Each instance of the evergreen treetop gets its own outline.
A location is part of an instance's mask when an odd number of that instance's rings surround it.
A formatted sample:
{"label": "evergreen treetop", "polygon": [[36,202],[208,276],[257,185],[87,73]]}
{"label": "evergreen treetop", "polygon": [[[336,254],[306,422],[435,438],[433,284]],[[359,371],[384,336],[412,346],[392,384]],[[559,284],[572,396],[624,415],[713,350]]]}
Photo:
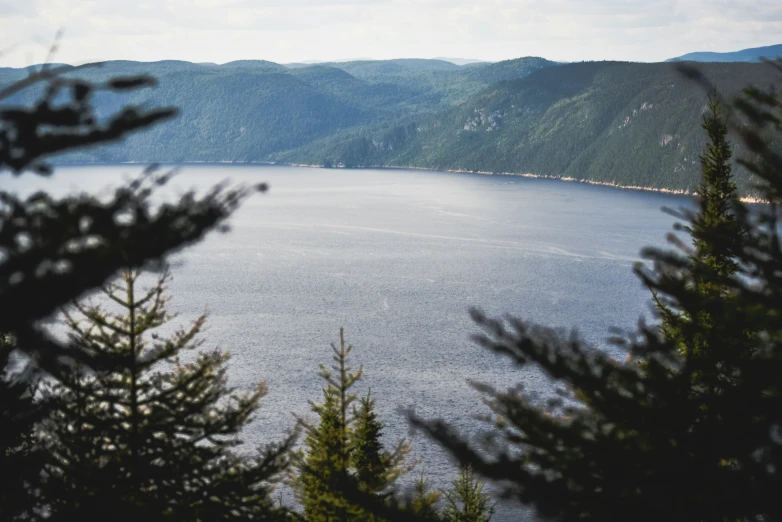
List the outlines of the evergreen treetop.
{"label": "evergreen treetop", "polygon": [[375,516],[345,497],[345,492],[357,491],[380,500],[387,498],[399,476],[409,470],[405,460],[410,449],[407,441],[400,441],[393,451],[386,450],[381,440],[382,424],[375,411],[375,401],[369,392],[360,400],[352,388],[363,375],[363,366],[354,371],[348,364],[347,359],[353,348],[345,343],[344,332],[341,328],[339,345],[332,344],[334,366],[330,369],[321,364],[320,377],[326,382],[322,403],[311,403],[319,421],[317,425],[300,418],[299,422],[306,432],[305,449],[298,454],[299,470],[294,480],[307,521],[357,521],[374,520]]}
{"label": "evergreen treetop", "polygon": [[[691,296],[686,307],[679,304],[677,299],[657,299],[661,318],[661,330],[666,339],[677,344],[685,362],[698,357],[699,370],[693,373],[693,382],[705,395],[717,393],[726,385],[735,385],[741,374],[742,361],[752,354],[752,340],[745,329],[737,328],[731,317],[724,317],[731,310],[724,301],[735,299],[735,292],[731,288],[730,279],[739,269],[736,257],[743,247],[744,234],[735,212],[740,211],[735,185],[732,180],[730,164],[731,148],[722,104],[715,93],[709,97],[709,111],[704,117],[703,128],[710,139],[701,158],[702,176],[698,197],[698,211],[685,214],[691,225],[680,228],[692,237],[691,253],[676,270],[685,270],[691,277],[689,281]],[[655,278],[664,285],[665,275]],[[650,287],[657,298],[655,287]]]}
{"label": "evergreen treetop", "polygon": [[352,446],[353,460],[359,486],[362,490],[376,494],[390,494],[392,488],[399,477],[411,470],[412,466],[406,463],[407,457],[411,448],[407,441],[401,440],[392,451],[386,451],[381,440],[384,423],[378,418],[375,408],[375,399],[368,390],[367,395],[360,399],[360,406],[354,410],[353,447]]}
{"label": "evergreen treetop", "polygon": [[453,483],[452,488],[444,493],[446,503],[442,515],[443,522],[489,522],[494,514],[494,506],[491,502],[491,496],[484,492],[484,483],[476,478],[470,465],[462,467]]}
{"label": "evergreen treetop", "polygon": [[694,256],[709,268],[716,277],[727,277],[736,272],[737,266],[735,255],[740,251],[742,234],[734,212],[734,206],[738,198],[736,185],[732,177],[732,168],[729,162],[732,156],[731,145],[728,139],[728,128],[722,104],[716,94],[709,96],[708,114],[704,115],[703,127],[709,139],[704,152],[701,157],[701,178],[698,191],[699,212],[693,216],[692,225],[684,228],[692,236],[694,248]]}
{"label": "evergreen treetop", "polygon": [[441,520],[440,512],[438,509],[438,504],[443,496],[443,491],[432,491],[422,469],[414,484],[413,495],[409,508],[413,515],[415,520],[426,521],[437,521]]}
{"label": "evergreen treetop", "polygon": [[198,337],[207,317],[200,316],[188,327],[163,336],[155,332],[172,318],[166,311],[166,284],[170,276],[165,270],[150,290],[138,291],[139,270],[127,269],[117,282],[110,282],[103,292],[116,311],[112,312],[100,305],[77,303],[65,315],[73,350],[89,351],[91,357],[102,362],[99,370],[78,366],[51,387],[49,395],[56,407],[44,431],[50,435],[49,448],[53,458],[47,470],[51,477],[47,493],[55,519],[68,520],[101,517],[155,520],[263,520],[284,518],[284,513],[277,513],[269,501],[270,481],[284,468],[291,439],[254,457],[241,456],[233,450],[240,444],[239,433],[250,420],[266,390],[262,383],[249,393],[237,393],[228,388],[225,374],[228,355],[219,351],[203,352],[197,350],[202,344]]}

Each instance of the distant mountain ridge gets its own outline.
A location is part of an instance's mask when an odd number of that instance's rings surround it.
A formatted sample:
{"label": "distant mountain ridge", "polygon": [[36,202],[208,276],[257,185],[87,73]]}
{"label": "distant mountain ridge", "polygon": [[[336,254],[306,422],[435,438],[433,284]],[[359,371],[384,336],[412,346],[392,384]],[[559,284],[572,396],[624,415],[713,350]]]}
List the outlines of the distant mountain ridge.
{"label": "distant mountain ridge", "polygon": [[746,49],[733,52],[695,52],[686,54],[682,56],[665,60],[668,62],[691,61],[700,62],[760,62],[761,58],[774,59],[782,57],[782,44]]}
{"label": "distant mountain ridge", "polygon": [[[496,81],[521,77],[540,68],[557,65],[541,58],[522,58],[495,64],[479,64],[463,67],[441,60],[411,59],[330,63],[289,67],[265,60],[239,60],[219,65],[170,60],[154,62],[109,61],[96,68],[75,69],[73,74],[92,80],[134,74],[150,74],[159,81],[157,89],[134,92],[123,99],[132,104],[179,107],[181,115],[176,119],[133,136],[122,143],[68,156],[64,160],[113,162],[126,161],[184,162],[191,161],[265,161],[273,153],[294,149],[343,130],[391,122],[410,115],[436,111],[463,101]],[[117,108],[118,97],[99,95],[95,101],[99,114],[108,114]],[[0,86],[25,77],[28,69],[0,68]],[[41,90],[30,89],[3,103],[31,104],[41,95]]]}
{"label": "distant mountain ridge", "polygon": [[491,63],[487,60],[474,59],[460,58],[436,57],[432,59],[439,60],[448,61],[455,64],[460,66],[464,65],[468,65],[482,63]]}
{"label": "distant mountain ridge", "polygon": [[[445,170],[530,174],[628,186],[691,192],[697,188],[700,170],[699,159],[707,139],[701,127],[701,115],[706,106],[706,94],[667,63],[652,64],[617,62],[584,62],[541,69],[521,79],[498,83],[469,98],[466,102],[434,113],[409,116],[391,125],[379,125],[364,129],[348,129],[294,150],[272,155],[278,162],[353,167],[412,167]],[[764,89],[781,80],[774,69],[763,64],[719,63],[701,65],[701,71],[728,100],[749,83]],[[747,172],[736,165],[735,178],[743,195],[752,194],[752,180]],[[744,154],[736,145],[735,158]]]}
{"label": "distant mountain ridge", "polygon": [[[292,66],[261,60],[240,60],[220,65],[168,60],[156,62],[110,61],[97,68],[74,69],[73,74],[92,80],[135,74],[151,74],[160,85],[153,90],[135,91],[120,99],[100,92],[95,99],[98,117],[114,113],[122,102],[142,106],[179,106],[180,117],[133,136],[121,143],[59,158],[62,162],[265,162],[354,167],[402,167],[543,175],[619,185],[690,191],[697,186],[700,168],[698,162],[706,137],[700,126],[707,95],[666,63],[589,62],[561,64],[533,56],[500,62],[459,65],[443,60],[409,59],[345,62]],[[764,89],[781,80],[771,66],[749,63],[707,63],[698,66],[728,99],[750,83]],[[32,104],[41,95],[41,86],[16,95],[3,103]],[[27,76],[29,69],[0,68],[0,86]],[[752,181],[746,172],[737,167],[736,178],[743,194],[750,194]]]}

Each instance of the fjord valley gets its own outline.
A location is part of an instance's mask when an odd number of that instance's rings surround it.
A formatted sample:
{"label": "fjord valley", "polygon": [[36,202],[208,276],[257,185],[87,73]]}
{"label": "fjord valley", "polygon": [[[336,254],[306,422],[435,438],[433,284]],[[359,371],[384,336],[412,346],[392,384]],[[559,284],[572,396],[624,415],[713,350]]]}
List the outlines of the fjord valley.
{"label": "fjord valley", "polygon": [[[262,179],[271,186],[268,194],[250,199],[232,219],[230,234],[216,235],[172,258],[171,309],[179,314],[178,325],[187,323],[208,308],[204,347],[230,351],[230,384],[244,390],[263,379],[269,388],[254,422],[245,428],[242,438],[248,449],[285,437],[296,415],[311,419],[309,401],[319,400],[323,383],[317,377],[319,363],[329,363],[340,326],[353,349],[349,366],[365,368],[357,389],[374,394],[378,416],[384,421],[383,441],[411,440],[410,462],[420,461],[419,468],[399,479],[400,488],[410,488],[422,469],[433,490],[448,490],[457,471],[445,452],[421,433],[411,433],[404,409],[412,408],[418,415],[456,420],[472,433],[480,433],[484,427],[470,416],[486,413],[466,379],[495,382],[504,388],[513,386],[522,374],[526,389],[545,396],[552,388],[540,373],[519,369],[496,357],[483,357],[468,335],[477,331],[467,310],[474,305],[491,314],[513,313],[557,328],[577,323],[581,337],[618,357],[622,355],[604,341],[611,326],[631,325],[648,312],[648,294],[631,271],[643,245],[662,246],[674,219],[658,210],[689,203],[682,196],[624,191],[537,179],[399,170],[327,169],[247,165],[186,165],[165,192],[175,194],[196,186],[203,193],[224,179],[249,185]],[[75,188],[97,193],[144,168],[136,165],[60,166],[52,179],[20,178],[5,185],[30,194],[45,188],[53,194],[67,194]],[[494,522],[534,521],[529,511],[505,503],[495,507]],[[293,496],[285,489],[285,504],[296,505]]]}
{"label": "fjord valley", "polygon": [[[268,160],[272,153],[293,149],[346,128],[355,128],[397,119],[410,114],[435,110],[463,100],[493,82],[520,77],[554,63],[540,58],[524,58],[499,63],[462,66],[439,60],[398,60],[286,66],[262,60],[244,60],[221,65],[168,61],[150,63],[111,61],[97,67],[77,70],[72,75],[91,80],[133,74],[150,74],[159,84],[153,94],[154,104],[176,106],[181,113],[178,118],[118,145],[69,157],[72,161],[244,162]],[[0,82],[7,83],[24,77],[28,71],[21,69],[1,69]],[[30,89],[13,98],[11,102],[30,103],[42,94],[40,90]],[[107,114],[115,107],[112,97],[95,99],[97,113]],[[131,97],[131,104],[149,103],[151,93],[140,91]]]}
{"label": "fjord valley", "polygon": [[[0,69],[0,383],[0,522],[709,522],[782,521],[782,210],[782,61],[763,63],[777,45],[730,54],[690,53],[663,63],[634,61],[679,55],[718,31],[750,46],[776,37],[782,10],[713,0],[709,12],[682,2],[667,10],[647,0],[539,3],[508,1],[322,2],[315,0],[252,2],[142,2],[37,0],[22,7],[0,2],[0,53],[15,49],[7,36],[33,32],[68,12],[82,49],[129,59],[71,65],[59,30],[41,66]],[[524,56],[495,62],[467,59],[401,59],[301,62],[302,58],[375,53],[395,57],[425,48],[427,56]],[[273,43],[275,61],[235,59]],[[539,47],[568,58],[564,61],[524,55]]]}
{"label": "fjord valley", "polygon": [[[673,65],[612,62],[555,63],[541,58],[522,58],[495,63],[476,63],[459,66],[446,61],[419,59],[283,65],[265,61],[237,61],[221,65],[180,62],[107,62],[98,68],[77,70],[72,74],[93,80],[114,75],[146,73],[159,81],[153,104],[177,106],[179,117],[118,144],[64,156],[61,161],[77,163],[102,162],[266,162],[341,167],[391,167],[538,175],[634,187],[693,192],[698,182],[699,158],[705,139],[701,130],[701,113],[688,109],[705,104],[702,88],[684,77]],[[762,63],[709,63],[698,66],[705,78],[729,101],[748,83],[763,89],[776,81],[774,68]],[[740,164],[733,167],[741,195],[752,195],[753,180]],[[25,74],[24,70],[0,70],[0,81],[8,82]],[[98,113],[114,110],[109,98],[97,98]],[[133,94],[132,104],[149,103],[149,91]],[[24,94],[27,102],[40,94],[32,89]]]}
{"label": "fjord valley", "polygon": [[[701,117],[706,104],[702,88],[690,81],[668,64],[636,64],[616,62],[589,62],[548,67],[521,79],[502,82],[489,87],[462,103],[441,111],[409,117],[390,126],[382,124],[371,129],[347,130],[292,151],[272,155],[281,161],[331,165],[419,167],[433,169],[525,174],[584,180],[609,184],[691,192],[695,190],[699,177],[699,158],[705,142],[701,127]],[[737,95],[747,83],[767,88],[777,80],[774,69],[764,64],[720,64],[701,65],[702,74],[728,99]],[[743,194],[748,194],[752,182],[746,171],[736,167],[736,179]]]}

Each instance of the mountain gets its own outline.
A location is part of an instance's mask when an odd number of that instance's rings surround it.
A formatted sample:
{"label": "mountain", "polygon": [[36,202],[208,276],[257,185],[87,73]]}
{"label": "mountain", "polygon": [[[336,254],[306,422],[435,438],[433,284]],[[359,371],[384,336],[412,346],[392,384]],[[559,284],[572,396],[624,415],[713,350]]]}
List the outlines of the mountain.
{"label": "mountain", "polygon": [[[700,127],[702,113],[706,107],[706,95],[700,88],[687,80],[671,65],[612,62],[588,62],[562,65],[539,70],[521,79],[498,83],[469,98],[466,102],[435,113],[406,117],[390,125],[379,125],[366,129],[348,129],[294,150],[273,155],[274,159],[284,162],[329,165],[412,167],[506,173],[527,173],[623,185],[687,191],[696,189],[700,171],[699,160],[707,137]],[[762,88],[779,81],[778,73],[764,64],[722,63],[702,65],[701,71],[729,99],[750,83]],[[745,195],[751,192],[749,174],[736,167],[737,182]],[[736,156],[743,152],[736,145]]]}
{"label": "mountain", "polygon": [[667,62],[689,61],[700,62],[760,62],[761,58],[774,59],[782,57],[782,44],[746,49],[734,52],[716,53],[718,52],[695,52],[667,60]]}
{"label": "mountain", "polygon": [[[475,74],[474,67],[461,67],[439,60],[407,60],[365,61],[289,67],[263,60],[241,60],[219,65],[168,60],[156,62],[109,61],[96,68],[74,69],[73,75],[96,81],[113,76],[149,74],[158,79],[159,86],[153,90],[134,92],[123,98],[127,103],[179,107],[181,114],[179,118],[133,136],[123,143],[68,156],[69,161],[147,161],[170,162],[195,161],[263,161],[272,153],[294,149],[343,130],[394,121],[406,116],[442,109],[479,91],[501,76],[518,77],[555,63],[537,58],[523,58],[498,67],[494,63],[485,77]],[[98,114],[108,114],[119,107],[118,97],[101,94],[95,99]],[[0,85],[22,78],[29,72],[24,69],[0,68]],[[30,104],[40,96],[41,90],[30,89],[7,102]]]}
{"label": "mountain", "polygon": [[[447,61],[410,59],[344,62],[292,67],[261,60],[245,60],[219,65],[168,60],[150,63],[122,61],[106,62],[100,68],[76,69],[70,73],[95,81],[108,77],[144,73],[158,78],[159,87],[120,96],[98,93],[94,101],[100,118],[118,109],[121,103],[180,107],[181,116],[117,144],[65,157],[70,162],[175,162],[262,161],[356,167],[408,167],[543,175],[633,186],[691,191],[698,185],[700,155],[706,140],[700,119],[706,105],[706,94],[669,64],[598,62],[559,64],[540,58],[529,58],[460,66]],[[779,82],[779,73],[764,63],[709,63],[698,66],[724,97],[732,97],[748,84],[763,88]],[[27,69],[0,68],[0,86],[28,75]],[[4,102],[30,104],[42,94],[40,85]],[[751,193],[751,178],[737,166],[736,177],[743,194]],[[736,157],[744,154],[736,145]]]}
{"label": "mountain", "polygon": [[[114,61],[104,63],[100,68],[79,70],[73,74],[96,82],[108,77],[147,73],[157,78],[159,86],[152,90],[135,91],[124,97],[99,93],[94,100],[97,112],[104,115],[119,108],[120,101],[138,105],[179,107],[181,115],[175,119],[133,136],[122,143],[71,155],[66,158],[72,161],[215,161],[228,160],[247,161],[261,158],[266,154],[299,146],[340,129],[403,115],[404,111],[394,111],[393,100],[385,106],[371,107],[348,95],[338,96],[319,88],[280,65],[259,61],[237,62],[221,65],[200,65],[187,62],[157,62],[151,63]],[[26,104],[32,103],[40,94],[32,90],[14,100]],[[5,75],[0,70],[0,83]]]}
{"label": "mountain", "polygon": [[446,61],[453,63],[460,66],[473,64],[484,63],[488,63],[484,60],[474,59],[456,58],[440,57],[436,57],[435,60],[439,60]]}
{"label": "mountain", "polygon": [[465,101],[469,97],[490,85],[500,81],[521,78],[539,69],[557,65],[557,63],[538,57],[526,57],[493,63],[485,62],[460,66],[445,60],[433,59],[400,59],[377,61],[364,61],[333,63],[327,65],[343,70],[356,77],[372,83],[392,84],[402,87],[408,87],[421,93],[425,100],[426,105],[439,105],[444,106]]}
{"label": "mountain", "polygon": [[355,58],[335,60],[306,60],[292,64],[285,64],[286,66],[291,65],[297,65],[301,64],[308,65],[314,65],[327,63],[331,63],[357,61],[371,61],[375,58],[367,57],[357,57]]}

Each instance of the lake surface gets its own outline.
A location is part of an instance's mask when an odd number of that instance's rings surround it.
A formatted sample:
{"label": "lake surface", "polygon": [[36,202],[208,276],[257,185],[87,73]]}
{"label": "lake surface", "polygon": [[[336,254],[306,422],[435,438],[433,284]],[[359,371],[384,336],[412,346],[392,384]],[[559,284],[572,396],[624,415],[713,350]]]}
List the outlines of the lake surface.
{"label": "lake surface", "polygon": [[[232,353],[229,372],[232,385],[244,389],[263,379],[270,389],[259,414],[244,439],[255,446],[278,439],[295,424],[293,414],[307,416],[310,400],[319,400],[322,381],[317,377],[318,363],[331,361],[330,343],[337,340],[340,326],[353,346],[352,365],[364,365],[365,377],[357,389],[374,393],[389,445],[402,437],[412,438],[414,456],[434,487],[447,487],[455,473],[444,453],[420,434],[410,433],[402,410],[411,407],[424,417],[444,417],[463,430],[474,432],[482,427],[470,416],[487,412],[466,381],[473,378],[505,389],[520,382],[545,394],[550,384],[532,372],[522,373],[472,343],[468,337],[476,331],[467,312],[474,305],[491,315],[511,314],[550,326],[577,329],[583,337],[604,349],[610,327],[632,329],[641,316],[649,317],[649,295],[631,271],[642,246],[662,245],[674,219],[659,210],[664,206],[676,208],[689,202],[688,198],[541,179],[397,170],[330,170],[284,167],[232,166],[186,166],[167,190],[170,195],[192,186],[205,190],[224,179],[245,183],[269,182],[270,192],[252,197],[233,217],[229,234],[216,234],[173,258],[170,308],[183,322],[209,309],[205,348],[218,346]],[[24,193],[38,186],[57,192],[81,190],[96,192],[139,174],[142,166],[60,167],[52,181],[28,175],[3,183]],[[528,517],[516,506],[501,506],[494,520],[521,520]]]}

